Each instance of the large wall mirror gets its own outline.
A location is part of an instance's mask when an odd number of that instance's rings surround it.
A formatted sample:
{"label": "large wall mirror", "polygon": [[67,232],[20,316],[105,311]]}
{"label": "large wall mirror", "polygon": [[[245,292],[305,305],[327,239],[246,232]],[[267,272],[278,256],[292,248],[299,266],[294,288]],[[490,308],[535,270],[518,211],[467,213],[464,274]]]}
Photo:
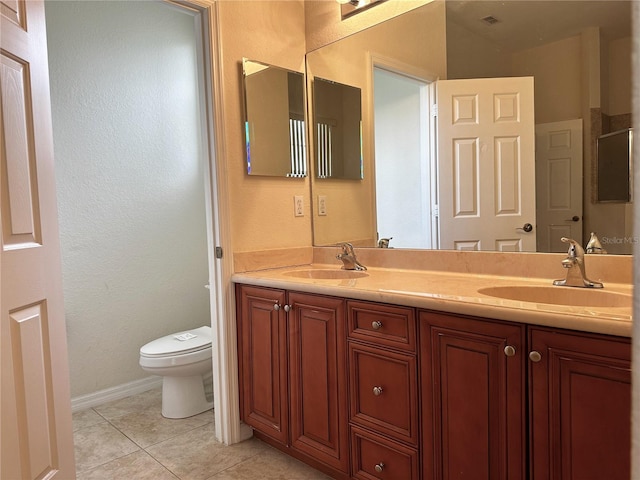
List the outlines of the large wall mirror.
{"label": "large wall mirror", "polygon": [[[597,138],[604,134],[631,127],[631,1],[469,1],[447,0],[427,4],[307,54],[307,87],[311,87],[314,77],[330,78],[362,89],[363,164],[366,177],[356,185],[312,179],[313,206],[322,197],[324,215],[313,212],[314,244],[320,246],[348,240],[361,247],[377,247],[379,239],[392,237],[389,248],[439,248],[438,199],[444,195],[474,198],[488,186],[468,181],[468,188],[454,192],[449,185],[436,182],[438,166],[434,161],[437,145],[433,118],[437,80],[533,77],[535,154],[506,159],[515,182],[507,184],[509,195],[525,182],[535,187],[529,202],[535,218],[514,226],[520,235],[534,235],[536,251],[567,251],[558,238],[568,235],[585,243],[594,230],[609,253],[632,253],[632,203],[597,203]],[[469,249],[511,250],[497,244],[469,244]],[[510,154],[510,142],[506,142],[502,153]],[[493,182],[498,188],[506,185],[502,180]],[[503,112],[509,113],[509,102],[505,102]],[[475,108],[472,101],[461,106]],[[483,171],[484,167],[476,163],[476,170]]]}
{"label": "large wall mirror", "polygon": [[242,63],[245,115],[245,140],[247,173],[251,175],[292,177],[303,177],[307,175],[304,79],[303,74],[244,58]]}

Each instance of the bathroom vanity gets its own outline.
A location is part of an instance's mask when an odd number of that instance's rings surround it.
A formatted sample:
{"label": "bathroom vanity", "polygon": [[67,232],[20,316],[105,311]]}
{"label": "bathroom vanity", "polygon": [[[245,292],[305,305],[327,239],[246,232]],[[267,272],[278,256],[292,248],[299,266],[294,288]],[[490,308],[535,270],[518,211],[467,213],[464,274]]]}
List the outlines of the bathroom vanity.
{"label": "bathroom vanity", "polygon": [[[344,271],[333,265],[305,266],[233,275],[236,286],[241,404],[241,417],[258,437],[336,478],[395,479],[483,478],[492,480],[593,478],[628,479],[630,475],[631,327],[631,287],[612,283],[605,290],[579,300],[590,305],[563,304],[563,299],[553,298],[549,304],[479,294],[488,285],[494,287],[543,288],[547,285],[539,279],[371,268],[366,273]],[[570,295],[579,288],[553,287]]]}

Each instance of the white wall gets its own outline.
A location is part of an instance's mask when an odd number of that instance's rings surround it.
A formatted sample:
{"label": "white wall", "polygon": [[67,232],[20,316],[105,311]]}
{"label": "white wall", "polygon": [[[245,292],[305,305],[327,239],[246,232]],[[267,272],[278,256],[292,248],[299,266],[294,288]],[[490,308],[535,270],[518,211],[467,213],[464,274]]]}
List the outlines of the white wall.
{"label": "white wall", "polygon": [[428,112],[424,111],[430,99],[421,97],[421,91],[428,89],[425,83],[381,69],[374,69],[375,160],[377,230],[380,238],[394,237],[389,246],[396,248],[431,248],[431,222],[430,167],[428,159],[429,148],[428,141]]}
{"label": "white wall", "polygon": [[192,17],[158,2],[46,2],[55,153],[72,397],[77,397],[147,376],[138,365],[139,346],[160,336],[209,323],[208,278],[203,163],[200,145],[195,63],[195,31]]}

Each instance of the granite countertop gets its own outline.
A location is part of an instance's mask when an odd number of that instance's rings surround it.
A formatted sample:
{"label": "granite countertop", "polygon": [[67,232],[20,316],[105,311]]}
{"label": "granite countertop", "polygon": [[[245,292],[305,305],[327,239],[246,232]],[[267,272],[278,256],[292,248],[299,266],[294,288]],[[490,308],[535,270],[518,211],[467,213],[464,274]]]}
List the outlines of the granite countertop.
{"label": "granite countertop", "polygon": [[[606,283],[604,289],[584,289],[572,287],[552,287],[553,279],[541,278],[526,278],[468,273],[453,273],[437,271],[378,268],[370,268],[365,272],[355,272],[354,275],[364,274],[355,278],[311,278],[307,271],[312,270],[318,275],[325,273],[329,276],[351,275],[335,265],[314,264],[301,266],[280,268],[234,274],[231,281],[238,283],[401,305],[433,310],[515,322],[630,337],[632,330],[632,284]],[[591,306],[575,305],[563,305],[506,299],[480,293],[482,288],[502,286],[533,287],[548,287],[566,292],[567,296],[586,295]],[[613,302],[599,300],[602,294],[608,295],[613,294]],[[552,293],[563,298],[561,293]]]}

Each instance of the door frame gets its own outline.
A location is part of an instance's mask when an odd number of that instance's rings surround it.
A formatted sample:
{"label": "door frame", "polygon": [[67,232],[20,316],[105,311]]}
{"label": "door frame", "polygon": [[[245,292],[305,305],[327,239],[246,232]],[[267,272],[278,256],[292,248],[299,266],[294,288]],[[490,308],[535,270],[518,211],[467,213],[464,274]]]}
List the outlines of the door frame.
{"label": "door frame", "polygon": [[208,158],[205,164],[205,189],[208,245],[213,364],[213,378],[215,435],[217,440],[227,445],[240,442],[252,436],[252,430],[240,421],[235,296],[231,283],[233,268],[228,180],[224,173],[223,160],[226,156],[224,118],[223,64],[220,46],[219,8],[217,0],[163,0],[193,14],[202,44],[198,66],[203,66],[198,78],[205,83],[199,89],[204,95],[201,115],[205,122],[203,136]]}

